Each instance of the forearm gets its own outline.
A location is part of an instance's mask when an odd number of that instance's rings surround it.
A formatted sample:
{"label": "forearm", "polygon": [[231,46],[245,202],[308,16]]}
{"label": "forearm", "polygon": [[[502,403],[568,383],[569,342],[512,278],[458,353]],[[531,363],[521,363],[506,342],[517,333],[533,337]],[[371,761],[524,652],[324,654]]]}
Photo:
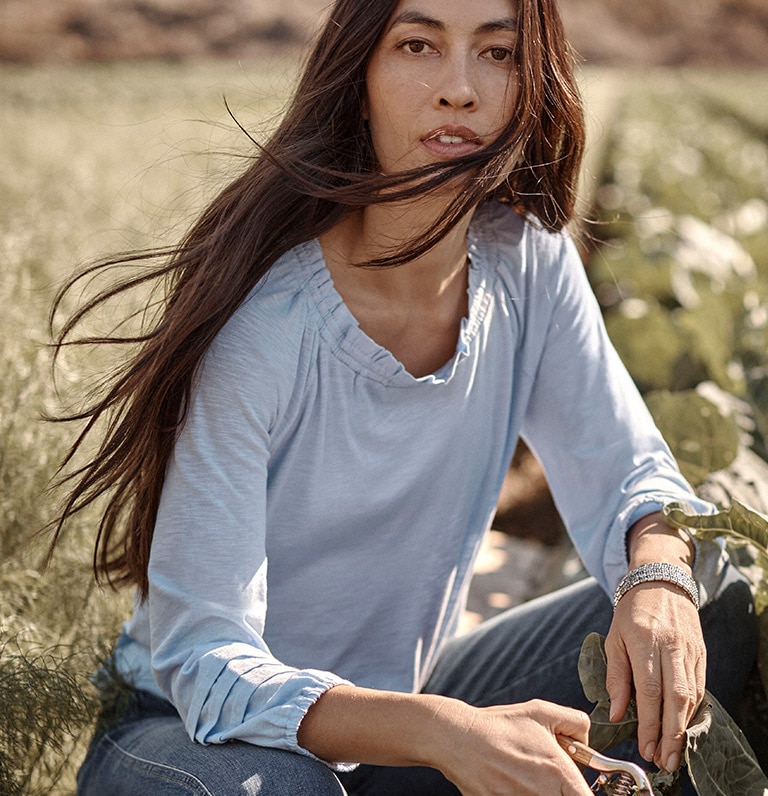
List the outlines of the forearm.
{"label": "forearm", "polygon": [[590,719],[584,713],[538,700],[518,704],[479,708],[442,696],[383,692],[340,685],[330,689],[310,708],[299,729],[299,744],[322,759],[338,762],[347,761],[399,766],[424,765],[439,769],[464,796],[484,796],[489,793],[514,793],[518,796],[534,796],[546,792],[556,792],[566,796],[589,796],[589,788],[573,762],[557,743],[556,735],[563,735],[587,742]]}
{"label": "forearm", "polygon": [[630,569],[649,563],[664,562],[680,566],[690,573],[694,555],[692,542],[678,529],[671,528],[665,523],[661,514],[657,512],[644,517],[633,525],[628,534],[627,543]]}
{"label": "forearm", "polygon": [[355,762],[399,766],[422,765],[440,768],[447,757],[445,750],[462,724],[469,722],[470,707],[460,701],[436,695],[406,694],[340,685],[328,690],[310,709],[299,727],[298,741],[301,746],[327,762]]}
{"label": "forearm", "polygon": [[[668,770],[675,770],[679,763],[685,729],[703,695],[706,663],[706,654],[694,596],[685,585],[657,579],[631,586],[622,592],[606,642],[608,669],[606,681],[611,701],[611,718],[616,721],[623,715],[629,703],[633,685],[637,701],[639,750],[645,758]],[[646,564],[669,563],[690,574],[694,555],[693,543],[681,532],[666,525],[660,513],[644,517],[631,528],[627,539],[630,571]]]}

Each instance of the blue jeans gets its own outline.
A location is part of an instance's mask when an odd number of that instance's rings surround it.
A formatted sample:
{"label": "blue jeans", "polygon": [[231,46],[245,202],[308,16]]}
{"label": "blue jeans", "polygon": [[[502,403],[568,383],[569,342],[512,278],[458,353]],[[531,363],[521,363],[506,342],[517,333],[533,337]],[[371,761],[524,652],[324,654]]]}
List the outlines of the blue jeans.
{"label": "blue jeans", "polygon": [[[134,692],[128,712],[110,730],[96,734],[78,777],[80,796],[300,796],[455,796],[460,792],[436,770],[427,768],[400,768],[363,765],[351,773],[337,775],[321,763],[297,754],[235,742],[217,746],[204,746],[191,742],[171,704],[142,692]],[[583,639],[592,630],[606,635],[612,616],[611,602],[591,578],[518,607],[484,623],[471,632],[448,643],[424,690],[453,697],[478,706],[514,703],[539,698],[590,712],[578,678],[577,661]],[[700,611],[708,652],[707,686],[733,716],[756,655],[756,628],[749,587],[738,578],[726,582],[715,600]]]}

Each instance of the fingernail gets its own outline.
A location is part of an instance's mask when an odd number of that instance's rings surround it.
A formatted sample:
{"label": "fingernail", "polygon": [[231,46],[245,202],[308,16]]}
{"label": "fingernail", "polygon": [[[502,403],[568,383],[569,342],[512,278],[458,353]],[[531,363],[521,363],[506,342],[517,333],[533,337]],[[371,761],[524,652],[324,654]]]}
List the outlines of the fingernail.
{"label": "fingernail", "polygon": [[645,750],[643,756],[648,762],[652,761],[656,751],[656,743],[652,741],[646,745]]}
{"label": "fingernail", "polygon": [[680,756],[678,752],[674,752],[667,757],[667,762],[665,767],[668,772],[674,772],[679,768],[680,764]]}
{"label": "fingernail", "polygon": [[616,707],[611,702],[609,713],[609,719],[612,723],[618,719],[618,711]]}

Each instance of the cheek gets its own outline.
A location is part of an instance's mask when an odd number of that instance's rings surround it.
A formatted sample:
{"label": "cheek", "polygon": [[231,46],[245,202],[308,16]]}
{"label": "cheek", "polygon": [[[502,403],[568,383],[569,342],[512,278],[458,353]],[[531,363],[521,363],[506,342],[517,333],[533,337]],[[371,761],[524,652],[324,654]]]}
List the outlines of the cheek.
{"label": "cheek", "polygon": [[511,118],[514,111],[519,91],[519,85],[516,75],[511,75],[508,80],[502,88],[500,94],[502,100],[498,103],[499,111],[499,117],[503,127]]}
{"label": "cheek", "polygon": [[370,133],[373,142],[378,151],[379,147],[385,150],[395,147],[401,142],[409,139],[410,122],[414,114],[408,111],[408,105],[403,100],[402,94],[392,91],[382,94],[373,93],[376,89],[372,89],[366,107]]}

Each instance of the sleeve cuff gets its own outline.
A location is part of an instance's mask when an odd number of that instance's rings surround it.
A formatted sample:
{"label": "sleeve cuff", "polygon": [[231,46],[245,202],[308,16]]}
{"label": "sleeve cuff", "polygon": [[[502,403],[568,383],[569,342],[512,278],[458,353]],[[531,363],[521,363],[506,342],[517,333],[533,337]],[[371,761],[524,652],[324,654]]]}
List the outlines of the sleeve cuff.
{"label": "sleeve cuff", "polygon": [[[680,500],[679,496],[648,495],[626,507],[615,519],[608,536],[603,562],[605,581],[603,585],[609,595],[613,594],[619,583],[627,571],[629,563],[627,553],[627,534],[634,524],[645,516],[662,510],[665,505],[673,500]],[[709,514],[716,511],[716,506],[693,495],[686,495],[685,499],[698,513]]]}
{"label": "sleeve cuff", "polygon": [[358,765],[357,763],[322,760],[298,744],[298,733],[299,727],[307,712],[324,693],[338,685],[353,685],[351,682],[331,676],[322,684],[306,688],[295,702],[296,715],[287,729],[289,742],[294,751],[324,764],[334,771],[340,773],[345,773],[354,770]]}

